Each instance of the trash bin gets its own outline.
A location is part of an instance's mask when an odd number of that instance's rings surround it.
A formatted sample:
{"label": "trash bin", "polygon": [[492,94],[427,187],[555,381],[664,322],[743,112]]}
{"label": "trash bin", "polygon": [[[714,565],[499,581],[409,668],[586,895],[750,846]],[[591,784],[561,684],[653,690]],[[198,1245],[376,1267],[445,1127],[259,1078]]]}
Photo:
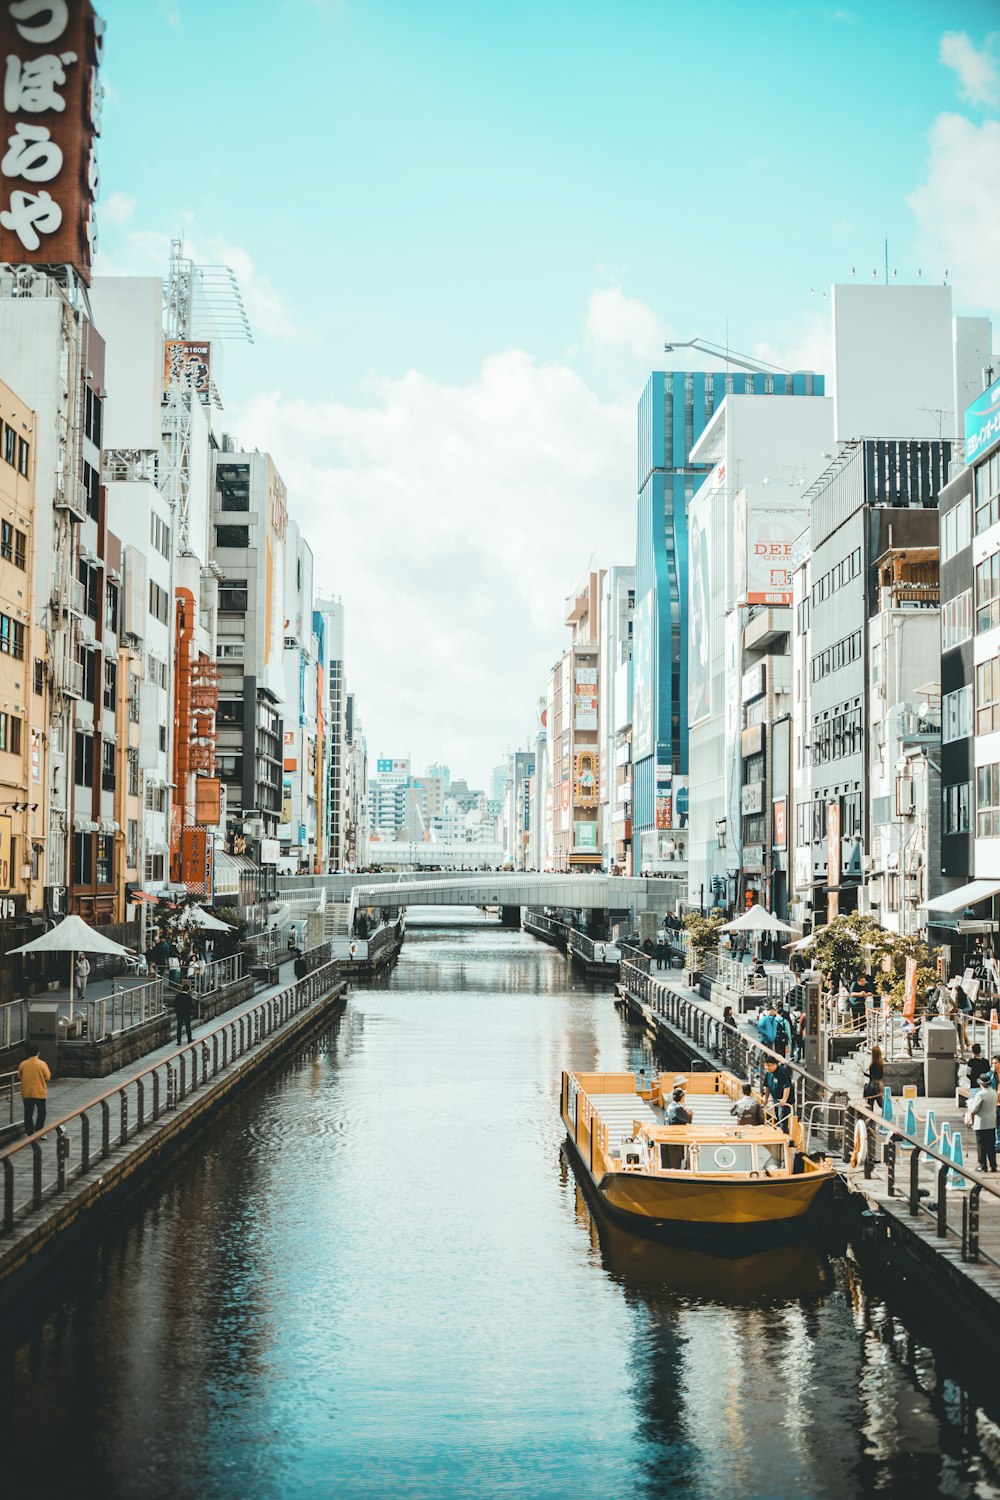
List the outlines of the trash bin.
{"label": "trash bin", "polygon": [[60,1023],[60,1004],[51,1002],[32,1002],[28,1008],[28,1041],[38,1045],[41,1058],[48,1066],[54,1078],[57,1072],[58,1041],[62,1030]]}
{"label": "trash bin", "polygon": [[941,1098],[954,1095],[957,1085],[957,1034],[954,1024],[949,1020],[925,1020],[923,1031],[925,1057],[924,1064],[924,1091],[927,1098]]}

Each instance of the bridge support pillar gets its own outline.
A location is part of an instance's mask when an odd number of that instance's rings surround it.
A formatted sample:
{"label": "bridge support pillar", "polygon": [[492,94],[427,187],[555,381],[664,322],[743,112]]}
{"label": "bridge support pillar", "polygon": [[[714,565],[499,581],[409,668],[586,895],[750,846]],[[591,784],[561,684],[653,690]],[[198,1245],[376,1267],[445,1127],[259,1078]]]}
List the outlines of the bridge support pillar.
{"label": "bridge support pillar", "polygon": [[500,920],[503,927],[508,928],[519,929],[521,924],[521,908],[518,906],[501,906],[500,911]]}

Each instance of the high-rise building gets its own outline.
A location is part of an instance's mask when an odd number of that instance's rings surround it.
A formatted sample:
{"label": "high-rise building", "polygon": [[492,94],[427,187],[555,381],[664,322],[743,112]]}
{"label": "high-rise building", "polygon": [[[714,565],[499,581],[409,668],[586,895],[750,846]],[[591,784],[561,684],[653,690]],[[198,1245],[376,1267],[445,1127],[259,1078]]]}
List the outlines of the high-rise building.
{"label": "high-rise building", "polygon": [[663,806],[668,796],[677,802],[672,778],[688,776],[688,648],[689,644],[688,511],[692,498],[712,466],[692,460],[692,448],[726,395],[822,395],[824,378],[807,373],[787,374],[759,371],[719,371],[703,372],[654,372],[640,397],[638,412],[638,491],[632,711],[633,806],[633,855],[635,870],[669,868],[673,829],[656,829],[657,789]]}
{"label": "high-rise building", "polygon": [[330,870],[347,869],[347,813],[345,803],[345,762],[347,754],[347,707],[344,606],[339,598],[316,598],[314,614],[317,636],[321,643],[321,661],[323,684],[325,806],[324,811],[324,840],[326,847],[326,868]]}

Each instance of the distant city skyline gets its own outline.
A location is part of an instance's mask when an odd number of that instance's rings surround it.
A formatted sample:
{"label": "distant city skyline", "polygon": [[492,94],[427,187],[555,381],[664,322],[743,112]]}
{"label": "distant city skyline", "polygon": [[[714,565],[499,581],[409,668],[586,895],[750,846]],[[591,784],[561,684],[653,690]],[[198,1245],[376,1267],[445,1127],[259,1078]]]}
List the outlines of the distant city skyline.
{"label": "distant city skyline", "polygon": [[[887,239],[890,279],[953,282],[957,312],[995,314],[1000,182],[1000,84],[994,4],[791,6],[760,11],[723,0],[708,12],[627,2],[611,13],[589,0],[487,11],[442,0],[415,9],[396,0],[357,5],[296,0],[249,20],[244,5],[104,0],[107,99],[102,144],[101,270],[164,274],[170,236],[183,233],[188,254],[235,267],[257,342],[225,347],[222,424],[248,446],[270,449],[289,487],[289,502],[316,554],[316,585],[345,599],[348,671],[370,746],[406,741],[414,763],[445,760],[484,788],[503,750],[524,744],[546,673],[563,648],[562,605],[589,565],[633,560],[635,402],[667,339],[707,338],[788,366],[830,371],[824,295],[833,281],[882,279]],[[202,59],[212,62],[211,94],[188,98]],[[668,363],[705,365],[680,349]]]}

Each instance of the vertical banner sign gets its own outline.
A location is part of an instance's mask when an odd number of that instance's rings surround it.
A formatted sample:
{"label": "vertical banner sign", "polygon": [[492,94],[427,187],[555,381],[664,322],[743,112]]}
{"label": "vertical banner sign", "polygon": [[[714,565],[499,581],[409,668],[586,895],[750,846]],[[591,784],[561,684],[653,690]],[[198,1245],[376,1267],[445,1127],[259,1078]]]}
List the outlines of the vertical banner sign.
{"label": "vertical banner sign", "polygon": [[203,405],[209,404],[212,396],[211,373],[211,343],[203,341],[183,340],[167,340],[164,344],[164,366],[163,383],[164,393],[168,392],[171,385],[176,384],[195,395]]}
{"label": "vertical banner sign", "polygon": [[69,265],[89,284],[96,239],[94,205],[99,189],[95,139],[100,133],[102,87],[98,76],[104,24],[96,17],[90,0],[0,0],[0,37],[4,69],[3,133],[0,145],[0,262],[14,264]]}
{"label": "vertical banner sign", "polygon": [[904,1019],[912,1022],[915,1016],[917,985],[917,962],[915,958],[909,956],[906,960],[905,973],[903,1015]]}

